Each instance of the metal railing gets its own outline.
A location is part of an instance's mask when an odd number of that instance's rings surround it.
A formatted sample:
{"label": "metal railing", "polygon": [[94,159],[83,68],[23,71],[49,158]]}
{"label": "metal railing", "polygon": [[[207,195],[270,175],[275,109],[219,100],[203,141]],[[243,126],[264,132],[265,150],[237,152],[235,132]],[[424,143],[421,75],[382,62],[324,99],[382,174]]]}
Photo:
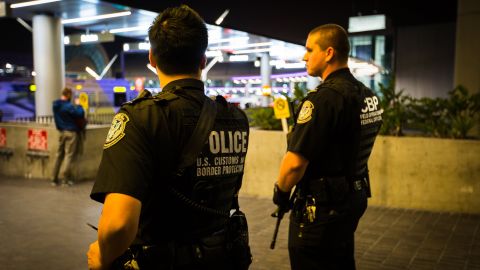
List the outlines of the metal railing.
{"label": "metal railing", "polygon": [[[88,124],[86,125],[106,125],[111,124],[113,118],[115,114],[113,113],[103,113],[99,114],[91,114],[87,116]],[[33,123],[50,125],[54,124],[54,117],[52,116],[39,116],[35,117],[18,117],[13,120],[8,122],[21,123]]]}

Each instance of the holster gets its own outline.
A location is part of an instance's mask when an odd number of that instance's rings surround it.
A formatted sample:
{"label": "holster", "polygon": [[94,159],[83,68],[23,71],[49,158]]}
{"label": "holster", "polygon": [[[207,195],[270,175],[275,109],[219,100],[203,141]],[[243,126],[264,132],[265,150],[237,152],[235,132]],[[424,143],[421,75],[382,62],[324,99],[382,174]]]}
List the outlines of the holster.
{"label": "holster", "polygon": [[252,256],[249,244],[248,227],[247,220],[244,213],[237,209],[231,216],[229,220],[228,229],[227,248],[229,255],[232,264],[236,270],[247,270],[252,262]]}

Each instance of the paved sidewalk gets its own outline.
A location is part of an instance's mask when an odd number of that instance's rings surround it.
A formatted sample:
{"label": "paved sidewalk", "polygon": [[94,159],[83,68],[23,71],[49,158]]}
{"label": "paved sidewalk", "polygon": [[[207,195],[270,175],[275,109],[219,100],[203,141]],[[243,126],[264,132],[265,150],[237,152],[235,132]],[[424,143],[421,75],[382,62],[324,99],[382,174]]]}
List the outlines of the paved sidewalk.
{"label": "paved sidewalk", "polygon": [[[90,200],[88,195],[93,183],[85,182],[69,187],[51,187],[47,181],[35,179],[10,179],[0,176],[0,270],[29,270],[33,269],[66,270],[86,269],[86,253],[89,243],[95,240],[96,234],[85,222],[96,224],[101,210],[101,205]],[[455,269],[480,269],[480,215],[470,215],[454,213],[442,213],[389,208],[369,207],[358,228],[356,252],[358,269]],[[250,237],[254,261],[250,270],[290,270],[287,248],[287,218],[282,222],[275,250],[271,251],[269,247],[276,219],[268,217],[274,208],[269,199],[244,196],[240,198],[242,210],[246,213],[249,221]]]}

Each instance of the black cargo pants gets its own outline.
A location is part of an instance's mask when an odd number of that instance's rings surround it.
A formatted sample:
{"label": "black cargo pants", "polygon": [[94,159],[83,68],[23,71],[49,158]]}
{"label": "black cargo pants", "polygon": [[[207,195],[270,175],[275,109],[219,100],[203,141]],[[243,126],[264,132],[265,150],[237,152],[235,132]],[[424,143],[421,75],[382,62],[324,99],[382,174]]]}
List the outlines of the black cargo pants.
{"label": "black cargo pants", "polygon": [[349,199],[343,205],[327,207],[328,206],[317,207],[315,222],[310,223],[304,218],[300,217],[292,211],[290,218],[288,249],[292,270],[316,270],[329,269],[348,270],[355,269],[354,248],[354,233],[361,217],[364,213],[367,207],[367,200],[366,189],[351,192]]}

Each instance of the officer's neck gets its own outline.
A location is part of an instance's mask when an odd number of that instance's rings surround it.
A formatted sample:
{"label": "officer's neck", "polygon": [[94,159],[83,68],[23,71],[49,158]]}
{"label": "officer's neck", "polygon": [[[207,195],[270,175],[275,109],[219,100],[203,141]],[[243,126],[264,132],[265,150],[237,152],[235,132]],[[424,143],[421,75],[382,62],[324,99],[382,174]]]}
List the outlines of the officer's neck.
{"label": "officer's neck", "polygon": [[327,65],[326,69],[323,71],[320,77],[321,77],[324,82],[328,76],[332,73],[340,69],[347,68],[348,68],[348,64],[346,63],[342,64],[338,63],[334,63]]}
{"label": "officer's neck", "polygon": [[196,74],[177,74],[171,75],[165,74],[162,72],[157,68],[157,72],[160,83],[160,87],[162,88],[172,81],[183,79],[195,79],[200,80],[201,76],[201,73],[199,72]]}

